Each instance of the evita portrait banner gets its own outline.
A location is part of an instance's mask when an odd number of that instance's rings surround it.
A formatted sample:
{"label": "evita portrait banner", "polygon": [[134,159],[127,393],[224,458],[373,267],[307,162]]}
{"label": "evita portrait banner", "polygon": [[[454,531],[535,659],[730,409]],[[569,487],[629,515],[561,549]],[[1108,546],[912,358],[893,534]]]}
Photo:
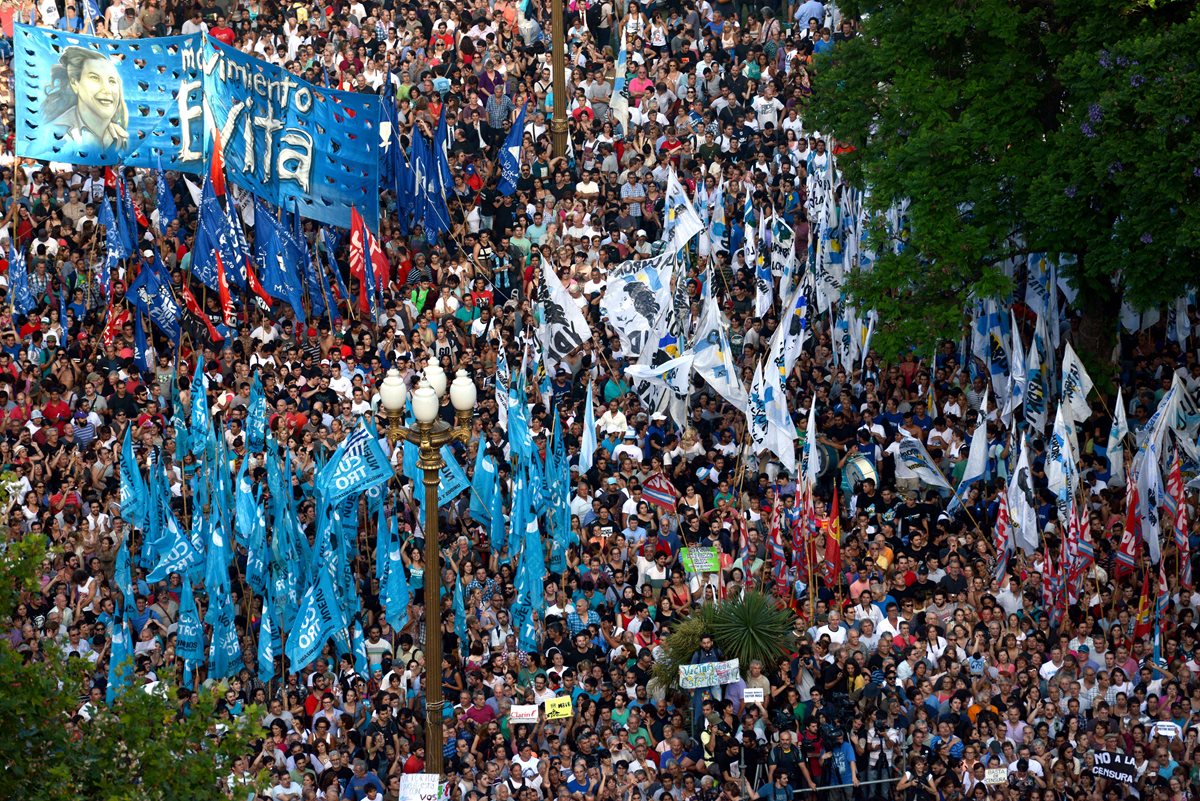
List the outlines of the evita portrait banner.
{"label": "evita portrait banner", "polygon": [[376,96],[321,88],[299,79],[283,69],[197,35],[115,41],[17,24],[14,39],[16,80],[16,153],[19,157],[86,165],[122,165],[200,173],[207,168],[213,130],[219,131],[229,181],[276,205],[328,224],[349,228],[351,207],[357,208],[370,227],[378,227],[379,100]]}

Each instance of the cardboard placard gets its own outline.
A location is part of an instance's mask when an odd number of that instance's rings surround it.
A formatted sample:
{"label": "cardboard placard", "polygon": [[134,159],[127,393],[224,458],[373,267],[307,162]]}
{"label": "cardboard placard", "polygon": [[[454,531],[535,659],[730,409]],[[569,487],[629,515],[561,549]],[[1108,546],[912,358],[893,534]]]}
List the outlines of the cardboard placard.
{"label": "cardboard placard", "polygon": [[402,774],[399,795],[400,801],[438,801],[439,791],[439,778],[437,774],[420,773]]}
{"label": "cardboard placard", "polygon": [[760,688],[747,688],[744,693],[744,703],[763,703],[765,700],[765,691]]}
{"label": "cardboard placard", "polygon": [[545,705],[546,719],[551,720],[570,718],[573,714],[573,706],[571,697],[567,696],[550,698],[545,701]]}
{"label": "cardboard placard", "polygon": [[1095,763],[1092,769],[1094,776],[1111,779],[1133,785],[1137,778],[1136,763],[1132,756],[1116,752],[1098,751],[1094,755]]}
{"label": "cardboard placard", "polygon": [[983,783],[986,785],[1007,784],[1008,772],[1007,766],[998,768],[986,768]]}

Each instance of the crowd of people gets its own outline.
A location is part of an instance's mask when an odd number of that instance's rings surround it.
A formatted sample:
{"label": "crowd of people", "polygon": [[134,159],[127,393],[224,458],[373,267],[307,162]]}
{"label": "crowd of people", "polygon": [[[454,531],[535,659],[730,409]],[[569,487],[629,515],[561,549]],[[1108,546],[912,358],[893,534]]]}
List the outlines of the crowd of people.
{"label": "crowd of people", "polygon": [[[260,376],[270,411],[267,424],[288,452],[298,489],[363,419],[380,413],[379,384],[394,368],[411,384],[429,363],[467,372],[480,389],[471,440],[456,455],[468,473],[487,447],[508,481],[508,443],[494,391],[498,361],[515,370],[537,349],[538,272],[552,268],[585,315],[593,335],[552,370],[548,394],[532,375],[528,383],[530,435],[540,449],[559,425],[572,468],[568,504],[576,543],[564,569],[548,573],[536,649],[520,649],[513,566],[489,544],[487,528],[471,518],[469,490],[440,511],[444,575],[426,576],[423,533],[411,501],[412,481],[396,489],[400,546],[413,597],[405,626],[381,607],[371,520],[360,531],[355,580],[362,600],[367,670],[330,646],[315,664],[263,681],[251,666],[224,681],[223,718],[262,710],[255,747],[228,767],[227,793],[281,800],[398,798],[404,773],[423,773],[428,749],[441,749],[452,801],[788,801],[813,789],[843,800],[1182,801],[1200,785],[1196,597],[1185,550],[1163,538],[1168,600],[1148,626],[1144,614],[1145,561],[1123,573],[1116,558],[1127,523],[1127,485],[1111,462],[1114,394],[1091,396],[1093,410],[1076,428],[1089,541],[1095,547],[1078,602],[1056,617],[1043,590],[1047,556],[1066,533],[1047,490],[1048,432],[1031,431],[1031,486],[1042,548],[1017,552],[997,571],[996,523],[1017,452],[988,378],[956,342],[917,343],[905,354],[874,353],[847,365],[826,317],[810,315],[810,339],[783,385],[798,433],[815,404],[821,466],[811,513],[821,524],[814,558],[791,558],[808,486],[767,454],[749,454],[746,414],[698,379],[692,383],[685,419],[640,399],[626,370],[637,355],[624,352],[600,304],[612,267],[662,251],[665,187],[672,169],[706,220],[771,209],[793,228],[801,265],[810,249],[809,175],[828,171],[838,145],[806,122],[815,103],[810,76],[860,24],[819,0],[760,7],[721,0],[692,2],[571,1],[566,6],[568,155],[553,153],[549,2],[118,1],[81,10],[70,0],[51,23],[126,38],[200,31],[318,83],[379,94],[393,79],[401,125],[433,128],[443,112],[451,133],[450,231],[432,243],[421,226],[400,234],[396,196],[383,188],[379,240],[393,268],[373,320],[345,296],[300,324],[286,303],[239,302],[236,326],[227,326],[216,295],[193,285],[221,341],[199,319],[174,349],[152,330],[155,359],[139,371],[126,290],[139,268],[137,257],[112,274],[110,301],[98,274],[105,266],[99,206],[115,192],[106,168],[22,161],[13,157],[12,69],[4,72],[0,182],[6,215],[0,251],[24,254],[35,307],[17,316],[6,301],[0,319],[0,475],[10,476],[9,538],[44,533],[58,549],[45,562],[40,592],[29,593],[8,623],[8,644],[33,660],[76,658],[89,662],[91,693],[76,716],[81,726],[103,700],[119,591],[113,577],[121,543],[139,537],[121,517],[118,479],[126,430],[133,430],[137,458],[159,453],[180,519],[195,493],[196,461],[176,461],[174,417],[203,355],[215,419],[234,462],[250,457],[245,425],[252,375]],[[796,612],[796,651],[777,663],[742,665],[742,680],[699,698],[652,680],[664,641],[702,605],[765,591]],[[755,312],[755,276],[738,255],[692,247],[680,280],[698,321],[709,286],[728,322],[733,360],[748,388],[781,314]],[[1189,392],[1200,383],[1200,365],[1161,323],[1121,330],[1114,373],[1134,441],[1178,373]],[[175,639],[183,588],[179,575],[149,583],[147,565],[134,565],[136,681],[182,680]],[[168,174],[178,216],[165,233],[140,228],[180,289],[190,282],[198,208],[181,175]],[[965,471],[972,438],[986,417],[988,475],[958,505],[898,458],[898,442],[919,438],[953,486]],[[510,127],[528,105],[516,192],[498,192],[498,155]],[[262,606],[241,594],[235,622],[246,665],[255,666]],[[425,742],[425,683],[433,672],[447,699],[444,743]],[[573,716],[534,724],[510,722],[511,707],[569,695]],[[152,172],[122,169],[139,210],[150,218],[159,199]],[[429,631],[420,592],[426,580],[443,582],[444,627]],[[681,548],[714,547],[721,570],[703,578],[684,569]],[[1097,771],[1097,753],[1122,753],[1133,759],[1134,782]],[[587,400],[595,400],[596,452],[579,470]],[[456,581],[468,616],[464,641],[450,611]],[[444,643],[441,665],[426,665],[423,645],[434,636]],[[1196,515],[1195,497],[1182,501],[1186,539]],[[310,249],[327,247],[315,223],[304,225]],[[315,517],[309,500],[299,511],[311,543]],[[772,542],[772,520],[786,521],[778,554]],[[1034,328],[1023,304],[1012,307],[1020,326]],[[344,245],[320,264],[347,264]],[[697,657],[720,657],[710,638]]]}

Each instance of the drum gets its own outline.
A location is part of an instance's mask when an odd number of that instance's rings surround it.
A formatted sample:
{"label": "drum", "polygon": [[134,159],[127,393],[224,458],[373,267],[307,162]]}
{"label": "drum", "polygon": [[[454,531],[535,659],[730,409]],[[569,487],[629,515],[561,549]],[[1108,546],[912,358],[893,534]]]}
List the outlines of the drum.
{"label": "drum", "polygon": [[867,457],[861,454],[853,454],[846,460],[843,470],[845,479],[848,486],[856,491],[865,479],[872,479],[878,486],[878,477],[875,467]]}

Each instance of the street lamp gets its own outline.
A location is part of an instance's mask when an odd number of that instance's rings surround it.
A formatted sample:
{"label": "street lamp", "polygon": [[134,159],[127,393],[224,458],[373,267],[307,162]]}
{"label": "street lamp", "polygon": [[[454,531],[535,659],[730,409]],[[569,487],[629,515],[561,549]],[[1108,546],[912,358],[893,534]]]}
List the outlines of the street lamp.
{"label": "street lamp", "polygon": [[426,768],[429,773],[443,775],[443,702],[440,676],[442,656],[441,623],[441,568],[438,520],[438,489],[441,471],[445,464],[440,452],[442,446],[457,440],[465,443],[470,437],[470,423],[476,400],[476,386],[465,370],[459,370],[449,389],[450,399],[455,411],[455,423],[450,425],[438,419],[441,400],[447,389],[447,375],[438,364],[430,364],[425,369],[423,377],[411,398],[415,427],[402,425],[407,400],[407,388],[397,369],[390,369],[380,387],[380,401],[387,417],[386,437],[393,446],[403,440],[418,446],[418,468],[423,472],[425,521],[425,553],[426,577],[423,588],[426,623],[425,651],[426,659]]}
{"label": "street lamp", "polygon": [[568,125],[566,113],[567,106],[566,95],[566,37],[563,6],[566,0],[551,0],[551,55],[553,106],[550,127],[554,157],[566,158],[567,154]]}

